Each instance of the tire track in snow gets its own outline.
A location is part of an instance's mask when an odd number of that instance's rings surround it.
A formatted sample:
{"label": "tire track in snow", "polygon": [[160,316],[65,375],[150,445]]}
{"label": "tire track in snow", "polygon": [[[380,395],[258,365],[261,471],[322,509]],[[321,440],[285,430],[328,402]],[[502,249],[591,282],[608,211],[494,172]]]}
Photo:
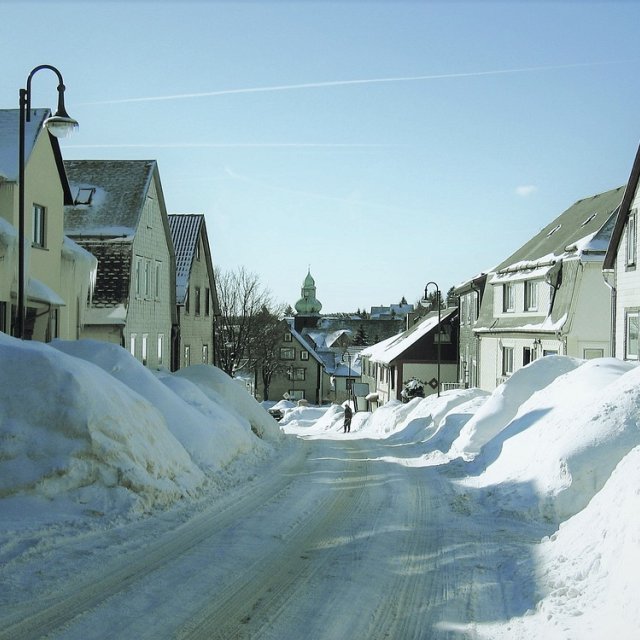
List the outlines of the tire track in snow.
{"label": "tire track in snow", "polygon": [[355,518],[358,512],[366,509],[363,505],[367,496],[366,490],[369,480],[369,461],[358,452],[358,447],[345,443],[344,449],[361,458],[348,463],[345,479],[335,482],[324,497],[320,505],[283,538],[285,548],[260,559],[244,571],[233,583],[223,590],[201,614],[182,627],[176,636],[181,640],[226,640],[269,636],[271,632],[280,637],[277,627],[288,622],[292,611],[294,616],[298,613],[294,602],[303,594],[313,589],[313,582],[334,563],[343,546],[336,543],[336,531],[343,532],[345,524]]}
{"label": "tire track in snow", "polygon": [[156,541],[96,570],[61,593],[22,605],[12,606],[12,612],[5,616],[0,634],[0,640],[35,640],[52,634],[55,630],[70,624],[75,618],[100,605],[110,598],[130,588],[137,582],[212,536],[215,532],[224,529],[248,514],[252,513],[286,490],[302,467],[309,448],[301,445],[295,449],[293,455],[282,460],[269,474],[267,479],[245,487],[240,497],[233,500],[228,500],[225,507],[210,510],[193,518]]}

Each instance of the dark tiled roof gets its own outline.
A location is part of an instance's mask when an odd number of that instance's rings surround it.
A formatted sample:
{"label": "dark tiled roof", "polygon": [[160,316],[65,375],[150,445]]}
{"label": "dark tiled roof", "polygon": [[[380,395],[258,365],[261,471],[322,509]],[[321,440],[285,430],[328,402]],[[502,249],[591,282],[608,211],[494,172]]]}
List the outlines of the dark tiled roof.
{"label": "dark tiled roof", "polygon": [[201,228],[204,218],[203,214],[169,214],[168,219],[176,257],[176,304],[184,304],[190,273],[198,242]]}
{"label": "dark tiled roof", "polygon": [[63,162],[70,184],[72,197],[76,199],[80,188],[95,189],[89,204],[73,204],[65,207],[65,234],[75,238],[82,235],[88,235],[110,237],[133,235],[137,227],[156,164],[154,160],[136,160],[132,161],[114,160],[75,160]]}
{"label": "dark tiled roof", "polygon": [[92,299],[93,307],[112,307],[128,301],[132,258],[132,244],[128,242],[107,242],[103,240],[81,240],[77,242],[85,249],[93,254],[98,261],[98,266],[96,282]]}

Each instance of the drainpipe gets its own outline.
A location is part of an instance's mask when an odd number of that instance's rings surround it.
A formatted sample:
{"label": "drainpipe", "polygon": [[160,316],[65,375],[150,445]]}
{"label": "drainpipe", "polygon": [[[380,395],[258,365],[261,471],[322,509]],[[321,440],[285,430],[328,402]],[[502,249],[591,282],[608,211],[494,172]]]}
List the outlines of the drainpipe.
{"label": "drainpipe", "polygon": [[611,357],[615,357],[616,349],[616,317],[617,295],[617,290],[615,286],[615,273],[614,269],[602,269],[603,276],[606,286],[611,290],[611,297],[610,320],[611,324],[610,331]]}

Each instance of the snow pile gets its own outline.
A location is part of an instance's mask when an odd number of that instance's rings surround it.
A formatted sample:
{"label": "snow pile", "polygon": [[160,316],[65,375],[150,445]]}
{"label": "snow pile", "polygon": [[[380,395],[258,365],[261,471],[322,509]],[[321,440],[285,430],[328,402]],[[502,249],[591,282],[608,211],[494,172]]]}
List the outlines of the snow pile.
{"label": "snow pile", "polygon": [[511,619],[507,623],[478,625],[475,630],[481,638],[496,640],[537,640],[594,639],[612,637],[627,640],[637,637],[637,631],[640,627],[640,609],[637,605],[637,570],[640,565],[640,528],[637,515],[640,511],[640,447],[635,447],[622,459],[605,484],[585,509],[561,525],[558,532],[542,541],[537,555],[540,568],[540,589],[544,594],[534,610],[524,617]]}
{"label": "snow pile", "polygon": [[[466,425],[459,437],[453,444],[451,453],[466,459],[472,459],[485,444],[506,427],[526,400],[534,393],[550,384],[559,376],[581,365],[583,361],[561,356],[549,356],[537,360],[516,372],[494,391],[491,397]],[[531,371],[532,366],[536,371]]]}
{"label": "snow pile", "polygon": [[[494,640],[592,640],[612,636],[627,640],[636,637],[640,622],[640,610],[637,606],[637,571],[640,566],[640,366],[610,358],[586,361],[551,355],[529,364],[489,395],[475,390],[449,392],[408,403],[390,402],[367,417],[353,437],[383,438],[395,446],[388,462],[435,467],[451,478],[465,500],[467,524],[472,531],[475,514],[485,522],[487,510],[496,517],[496,542],[504,533],[499,522],[512,515],[524,530],[555,527],[557,531],[534,547],[537,602],[523,586],[519,608],[528,614],[505,621],[461,624],[457,620],[443,621],[443,628],[456,629],[467,637],[479,637]],[[480,610],[476,619],[492,620],[490,612]],[[295,432],[295,422],[289,423],[289,432]]]}
{"label": "snow pile", "polygon": [[162,414],[146,400],[111,376],[96,367],[36,342],[21,342],[0,332],[0,439],[3,447],[0,462],[0,496],[4,497],[3,510],[10,509],[10,499],[20,496],[44,497],[53,502],[69,500],[87,510],[147,508],[155,504],[166,504],[196,491],[205,480],[205,476],[168,428]]}
{"label": "snow pile", "polygon": [[214,475],[241,455],[262,455],[281,437],[276,423],[250,396],[214,367],[184,371],[178,377],[164,372],[157,377],[119,346],[95,341],[55,341],[52,345],[18,340],[0,333],[0,444],[0,492],[4,512],[26,517],[38,509],[54,518],[57,510],[70,514],[105,513],[116,515],[170,504],[179,498],[196,495]]}
{"label": "snow pile", "polygon": [[[539,511],[544,518],[556,521],[565,519],[581,510],[602,487],[617,464],[630,449],[640,443],[638,420],[640,416],[640,367],[613,359],[600,359],[590,361],[556,379],[553,384],[541,389],[522,405],[514,418],[502,432],[486,445],[477,460],[489,465],[479,476],[465,481],[468,485],[479,487],[497,486],[494,496],[500,495],[521,513],[528,509]],[[527,504],[527,495],[533,504]]]}

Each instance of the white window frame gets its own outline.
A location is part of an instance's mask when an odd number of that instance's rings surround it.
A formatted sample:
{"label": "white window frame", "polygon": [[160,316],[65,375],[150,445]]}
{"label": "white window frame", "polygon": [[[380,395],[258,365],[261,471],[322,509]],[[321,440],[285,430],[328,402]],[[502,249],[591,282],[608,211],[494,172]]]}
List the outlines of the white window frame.
{"label": "white window frame", "polygon": [[164,334],[159,333],[157,337],[157,360],[159,365],[163,364],[164,352]]}
{"label": "white window frame", "polygon": [[162,262],[158,261],[155,261],[155,271],[154,292],[154,296],[156,300],[160,300],[161,286],[160,288],[162,269]]}
{"label": "white window frame", "polygon": [[136,348],[137,334],[135,333],[131,333],[130,336],[130,352],[133,357],[136,357]]}
{"label": "white window frame", "polygon": [[502,376],[509,376],[513,374],[514,364],[514,346],[502,346]]}
{"label": "white window frame", "polygon": [[637,361],[639,359],[640,345],[640,310],[628,310],[625,314],[625,360],[633,360]]}
{"label": "white window frame", "polygon": [[46,246],[46,208],[45,206],[34,203],[32,213],[32,246],[36,247],[45,248]]}
{"label": "white window frame", "polygon": [[524,284],[524,307],[525,311],[538,311],[538,302],[539,282],[535,280],[526,280]]}
{"label": "white window frame", "polygon": [[637,256],[637,209],[633,209],[630,213],[627,222],[626,248],[625,259],[625,266],[628,268],[633,268],[636,266]]}
{"label": "white window frame", "polygon": [[142,345],[142,351],[141,355],[142,359],[142,364],[146,366],[148,361],[148,333],[144,333],[142,336],[141,347]]}
{"label": "white window frame", "polygon": [[513,283],[507,282],[502,285],[503,301],[503,313],[513,313],[515,310],[515,288]]}
{"label": "white window frame", "polygon": [[151,259],[144,259],[144,297],[148,299],[151,295]]}
{"label": "white window frame", "polygon": [[137,297],[142,297],[142,276],[143,278],[142,270],[143,258],[139,256],[135,256],[135,293]]}

